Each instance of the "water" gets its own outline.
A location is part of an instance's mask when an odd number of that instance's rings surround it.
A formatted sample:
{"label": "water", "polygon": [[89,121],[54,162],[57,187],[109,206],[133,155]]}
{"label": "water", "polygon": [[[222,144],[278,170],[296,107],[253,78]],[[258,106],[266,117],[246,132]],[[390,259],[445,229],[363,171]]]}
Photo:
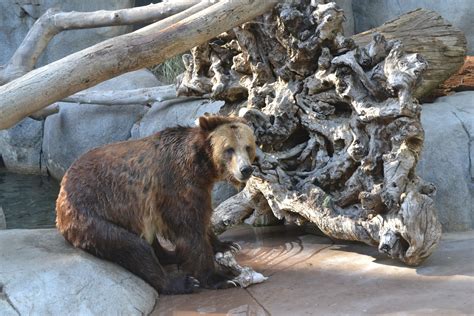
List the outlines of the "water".
{"label": "water", "polygon": [[59,190],[59,184],[53,178],[34,175],[25,175],[12,173],[0,168],[0,207],[2,207],[5,214],[7,229],[18,228],[49,228],[55,226],[55,203]]}

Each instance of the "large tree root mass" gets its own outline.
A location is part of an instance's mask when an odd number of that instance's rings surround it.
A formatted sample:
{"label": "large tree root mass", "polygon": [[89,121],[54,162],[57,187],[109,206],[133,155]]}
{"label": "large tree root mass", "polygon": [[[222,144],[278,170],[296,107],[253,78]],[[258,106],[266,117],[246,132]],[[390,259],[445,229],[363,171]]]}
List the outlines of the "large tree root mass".
{"label": "large tree root mass", "polygon": [[183,57],[187,70],[178,81],[178,95],[204,95],[227,101],[231,110],[247,118],[254,127],[260,149],[254,175],[243,190],[223,203],[215,211],[212,223],[218,232],[251,216],[271,211],[277,218],[300,224],[308,221],[317,225],[324,233],[333,238],[365,242],[409,265],[418,265],[432,253],[442,235],[432,198],[436,188],[419,178],[415,172],[424,138],[420,117],[421,107],[412,95],[428,63],[419,55],[405,53],[402,43],[375,34],[371,42],[364,47],[357,47],[353,41],[344,37],[342,33],[343,12],[333,3],[319,4],[309,0],[296,0],[278,4],[272,12],[221,35],[210,42],[193,49],[190,54]]}

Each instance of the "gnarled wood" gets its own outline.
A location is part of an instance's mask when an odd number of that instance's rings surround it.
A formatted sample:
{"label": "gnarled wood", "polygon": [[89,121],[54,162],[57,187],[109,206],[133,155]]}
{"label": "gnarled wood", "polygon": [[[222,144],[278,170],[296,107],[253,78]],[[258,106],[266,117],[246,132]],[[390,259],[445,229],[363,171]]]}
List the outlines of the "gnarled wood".
{"label": "gnarled wood", "polygon": [[458,70],[463,64],[467,49],[467,43],[466,38],[462,31],[455,27],[445,20],[436,12],[425,9],[418,9],[405,14],[398,18],[388,22],[379,27],[357,34],[352,37],[356,44],[360,46],[366,46],[372,39],[374,32],[381,34],[388,40],[398,40],[402,42],[407,53],[419,53],[425,58],[429,66],[423,77],[423,81],[414,92],[415,97],[420,98],[427,96],[443,82]]}
{"label": "gnarled wood", "polygon": [[432,200],[435,188],[415,175],[415,170],[425,135],[419,120],[421,108],[413,94],[427,66],[426,60],[417,53],[406,53],[401,41],[387,40],[382,34],[375,34],[367,46],[359,46],[342,35],[343,12],[333,3],[315,5],[311,0],[297,0],[279,4],[273,12],[221,35],[208,44],[192,49],[192,55],[185,55],[186,72],[179,80],[178,95],[208,95],[231,102],[247,99],[245,107],[234,106],[234,111],[247,118],[254,127],[260,149],[254,175],[241,192],[223,203],[215,211],[212,222],[217,232],[242,221],[254,211],[261,213],[271,211],[277,218],[298,223],[313,222],[326,234],[334,238],[359,241],[378,246],[379,250],[410,265],[418,265],[432,253],[441,236],[441,229]]}

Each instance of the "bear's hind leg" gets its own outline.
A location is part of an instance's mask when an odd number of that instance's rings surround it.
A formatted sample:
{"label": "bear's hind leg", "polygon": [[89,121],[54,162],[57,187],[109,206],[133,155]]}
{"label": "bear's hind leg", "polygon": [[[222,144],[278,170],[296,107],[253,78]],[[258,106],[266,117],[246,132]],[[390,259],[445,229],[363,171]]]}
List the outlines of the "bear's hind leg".
{"label": "bear's hind leg", "polygon": [[[187,276],[181,276],[170,279],[166,274],[163,268],[160,264],[151,246],[144,240],[138,236],[110,222],[95,217],[92,221],[88,221],[88,225],[74,225],[74,227],[82,227],[81,231],[71,232],[73,234],[65,234],[66,240],[68,235],[75,236],[75,240],[70,240],[74,245],[83,249],[101,258],[117,263],[126,269],[144,280],[157,290],[161,294],[185,294],[192,293],[199,286],[198,282],[194,278]],[[81,240],[77,242],[78,236]]]}
{"label": "bear's hind leg", "polygon": [[171,251],[164,248],[160,243],[157,237],[156,236],[152,244],[152,246],[153,250],[159,261],[162,265],[174,264],[178,264],[178,266],[181,262],[177,256],[175,251]]}
{"label": "bear's hind leg", "polygon": [[229,251],[233,253],[238,253],[241,249],[240,245],[234,242],[230,241],[221,241],[212,230],[213,229],[209,229],[209,234],[208,232],[209,237],[213,250],[214,254],[219,252],[223,253]]}
{"label": "bear's hind leg", "polygon": [[190,273],[198,279],[202,287],[210,289],[223,289],[237,286],[237,283],[232,280],[235,277],[232,275],[228,275],[218,271],[215,266],[214,253],[210,241],[204,232],[200,233],[196,231],[192,232],[188,231],[185,238],[179,238],[176,244],[176,251],[177,255],[182,261],[183,270]]}

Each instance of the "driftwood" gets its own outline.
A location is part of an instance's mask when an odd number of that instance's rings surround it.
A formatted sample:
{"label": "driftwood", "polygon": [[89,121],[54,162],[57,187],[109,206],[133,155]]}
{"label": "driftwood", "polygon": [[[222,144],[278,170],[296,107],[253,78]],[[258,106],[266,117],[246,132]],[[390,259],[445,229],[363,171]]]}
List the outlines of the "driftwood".
{"label": "driftwood", "polygon": [[50,9],[38,19],[32,27],[19,47],[6,65],[0,69],[0,85],[22,76],[34,68],[38,59],[54,36],[65,30],[91,28],[119,25],[128,25],[140,23],[144,24],[156,22],[177,13],[185,10],[201,2],[200,0],[177,0],[172,3],[168,1],[141,7],[111,11],[107,11],[103,10],[94,12],[61,12],[55,9]]}
{"label": "driftwood", "polygon": [[[414,172],[423,143],[424,134],[420,121],[421,107],[412,94],[427,66],[426,60],[418,54],[408,54],[401,43],[375,33],[367,46],[357,46],[352,39],[345,38],[342,33],[343,12],[333,3],[315,5],[311,0],[296,0],[277,5],[273,12],[221,35],[207,44],[199,46],[183,57],[187,71],[179,78],[178,95],[206,95],[235,104],[232,110],[247,118],[254,127],[260,148],[254,174],[242,191],[218,206],[212,220],[215,229],[219,232],[254,215],[271,212],[278,218],[300,224],[308,221],[316,224],[324,233],[333,238],[365,242],[409,265],[418,265],[432,253],[441,236],[441,226],[437,219],[432,197],[435,192],[435,187],[419,178]],[[244,106],[237,105],[246,100]]]}
{"label": "driftwood", "polygon": [[62,100],[64,102],[87,104],[116,105],[141,104],[151,104],[155,102],[159,102],[176,98],[176,89],[174,85],[169,85],[165,86],[159,86],[150,88],[146,88],[127,90],[108,90],[79,92]]}
{"label": "driftwood", "polygon": [[[11,127],[22,119],[59,100],[111,78],[127,72],[158,64],[173,56],[186,51],[193,47],[211,39],[224,31],[250,20],[271,9],[279,1],[275,0],[258,1],[244,0],[226,0],[217,2],[205,0],[179,13],[145,27],[134,32],[113,38],[66,57],[43,67],[33,70],[18,78],[0,87],[0,129],[5,129]],[[33,49],[36,53],[43,50]],[[43,42],[37,45],[46,45]]]}
{"label": "driftwood", "polygon": [[415,91],[415,97],[420,98],[430,95],[436,88],[453,74],[463,65],[466,52],[467,41],[464,33],[445,20],[436,12],[424,9],[417,9],[402,16],[379,27],[353,36],[352,38],[358,46],[366,46],[372,39],[373,33],[376,32],[382,35],[388,40],[396,39],[402,42],[407,53],[418,53],[422,55],[428,63],[429,67],[423,75],[423,81]]}

